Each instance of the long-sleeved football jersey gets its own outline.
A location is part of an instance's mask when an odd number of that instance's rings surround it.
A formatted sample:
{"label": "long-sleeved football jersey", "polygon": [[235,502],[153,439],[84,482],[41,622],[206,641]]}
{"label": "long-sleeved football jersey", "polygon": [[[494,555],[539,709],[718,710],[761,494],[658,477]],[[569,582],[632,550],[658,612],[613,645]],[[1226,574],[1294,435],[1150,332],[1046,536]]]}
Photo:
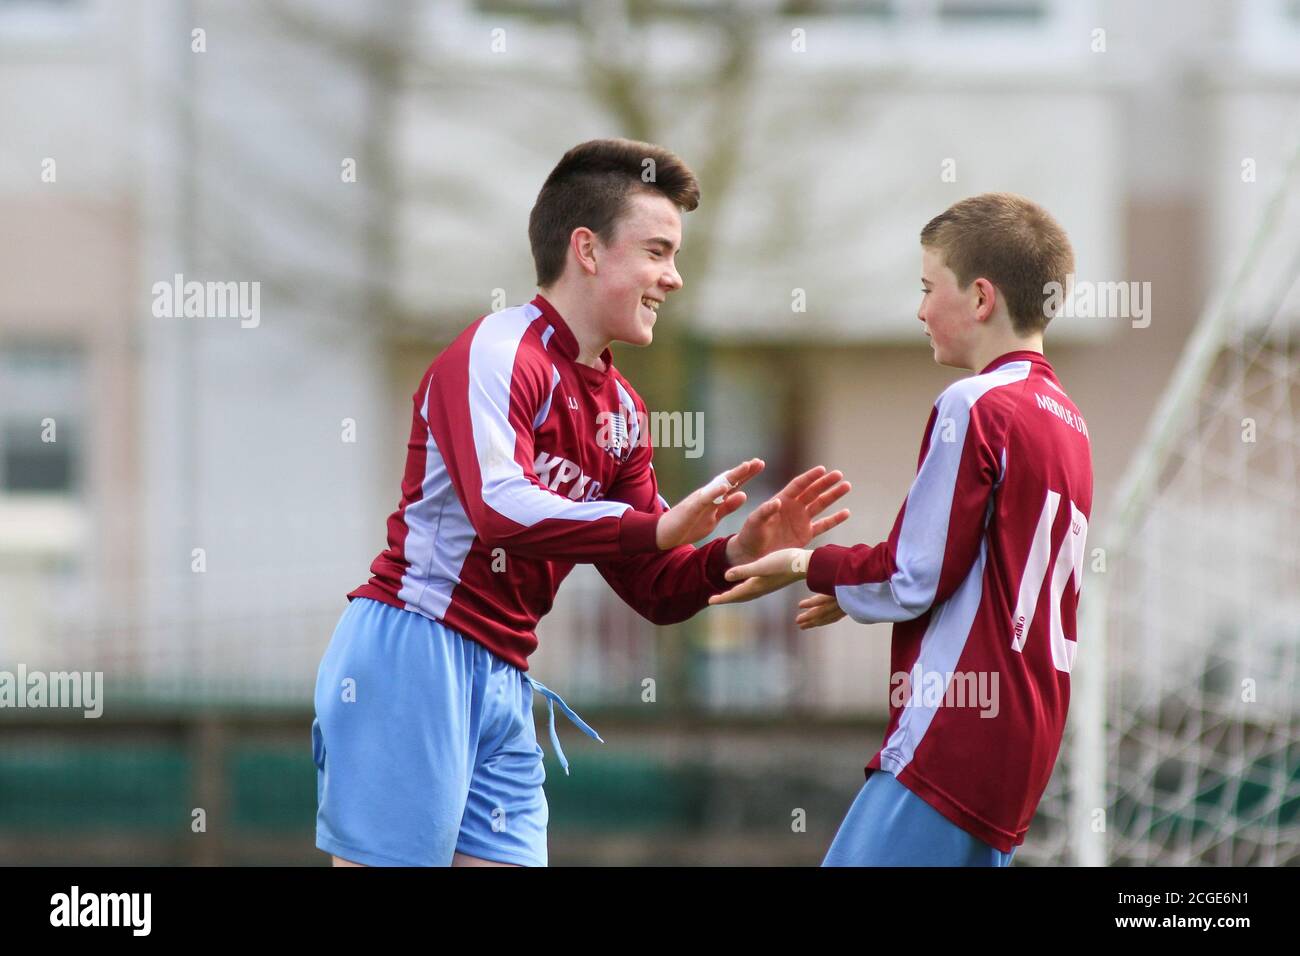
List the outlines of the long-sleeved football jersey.
{"label": "long-sleeved football jersey", "polygon": [[661,552],[654,541],[658,517],[669,506],[658,493],[644,402],[613,366],[608,348],[603,354],[604,371],[577,362],[578,342],[554,307],[539,294],[531,303],[485,316],[466,329],[431,363],[413,397],[413,415],[401,501],[388,520],[388,547],[372,562],[370,580],[347,596],[372,598],[442,621],[522,670],[537,645],[535,624],[550,609],[560,583],[577,562],[593,563],[612,588],[636,611],[659,625],[682,621],[707,605],[708,597],[728,589],[725,536],[698,548],[688,545]]}
{"label": "long-sleeved football jersey", "polygon": [[940,395],[927,423],[915,479],[887,541],[874,546],[821,546],[812,553],[806,581],[812,590],[834,595],[844,612],[862,623],[893,622],[889,719],[884,745],[865,768],[889,772],[953,823],[1005,853],[1022,841],[1058,756],[1068,707],[1070,672],[1076,652],[1076,615],[1092,501],[1092,464],[1087,425],[1042,354],[1017,350],[999,357],[980,373],[953,384]]}

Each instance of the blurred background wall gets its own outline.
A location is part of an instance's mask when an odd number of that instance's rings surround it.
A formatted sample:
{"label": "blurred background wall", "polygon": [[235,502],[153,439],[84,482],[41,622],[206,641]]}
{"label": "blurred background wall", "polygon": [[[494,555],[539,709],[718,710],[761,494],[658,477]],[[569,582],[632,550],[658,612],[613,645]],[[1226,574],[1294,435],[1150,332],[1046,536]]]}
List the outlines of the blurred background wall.
{"label": "blurred background wall", "polygon": [[[1300,3],[1193,0],[819,0],[724,3],[711,0],[372,0],[352,3],[59,0],[0,0],[0,666],[103,671],[107,689],[103,717],[0,710],[0,862],[324,862],[312,843],[315,789],[308,734],[316,667],[350,589],[364,581],[398,497],[413,390],[432,357],[473,318],[535,294],[525,224],[538,188],[563,151],[586,138],[618,134],[667,144],[696,168],[704,200],[685,220],[684,290],[668,302],[650,350],[615,349],[616,360],[653,409],[704,414],[700,449],[661,447],[655,465],[670,502],[722,468],[752,454],[769,462],[754,501],[813,463],[842,469],[855,484],[836,543],[882,540],[908,488],[931,401],[959,373],[936,366],[918,325],[920,226],[955,200],[991,189],[1025,193],[1054,213],[1072,237],[1081,280],[1150,282],[1152,320],[1060,318],[1048,329],[1047,354],[1090,423],[1098,491],[1089,542],[1106,543],[1108,502],[1204,303],[1259,212],[1265,190],[1240,174],[1246,158],[1274,177],[1300,101]],[[884,730],[889,628],[849,622],[806,634],[791,627],[794,593],[657,629],[625,609],[595,574],[577,569],[542,627],[533,672],[576,704],[610,743],[602,748],[563,728],[575,772],[566,779],[548,759],[554,862],[818,862]],[[187,280],[259,284],[258,320],[157,316],[155,284]],[[1036,823],[1017,862],[1050,862],[1065,844],[1059,820]]]}

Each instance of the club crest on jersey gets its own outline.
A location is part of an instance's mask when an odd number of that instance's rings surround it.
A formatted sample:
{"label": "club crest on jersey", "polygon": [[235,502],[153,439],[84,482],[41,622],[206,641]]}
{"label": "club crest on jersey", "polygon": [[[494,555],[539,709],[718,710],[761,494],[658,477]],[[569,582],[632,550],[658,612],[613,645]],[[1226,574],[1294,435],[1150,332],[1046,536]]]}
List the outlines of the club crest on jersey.
{"label": "club crest on jersey", "polygon": [[610,433],[608,441],[605,447],[607,452],[617,460],[621,462],[626,460],[631,453],[632,445],[630,440],[625,415],[621,409],[612,415],[610,421]]}
{"label": "club crest on jersey", "polygon": [[594,418],[597,422],[597,432],[594,440],[612,458],[621,464],[631,457],[641,433],[640,423],[634,420],[629,429],[627,407],[621,407],[616,411],[603,411]]}

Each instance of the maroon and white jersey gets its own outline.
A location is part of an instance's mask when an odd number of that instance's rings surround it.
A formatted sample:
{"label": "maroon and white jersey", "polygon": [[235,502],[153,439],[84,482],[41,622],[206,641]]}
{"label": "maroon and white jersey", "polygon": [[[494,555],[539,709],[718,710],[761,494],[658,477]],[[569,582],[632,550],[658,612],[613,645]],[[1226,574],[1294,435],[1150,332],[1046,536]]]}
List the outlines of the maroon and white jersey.
{"label": "maroon and white jersey", "polygon": [[1050,364],[1039,352],[1017,351],[1002,355],[980,373],[953,384],[940,395],[927,423],[915,479],[887,541],[874,546],[821,546],[813,552],[806,581],[813,591],[834,595],[844,612],[862,623],[893,621],[889,722],[884,745],[865,769],[887,771],[959,827],[1004,852],[1021,843],[1058,756],[1069,702],[1069,676],[1076,652],[1076,615],[1092,501],[1091,451],[1086,423],[1058,381]]}
{"label": "maroon and white jersey", "polygon": [[347,596],[372,598],[443,622],[522,670],[536,647],[535,624],[550,609],[560,583],[577,562],[592,563],[629,606],[658,625],[685,620],[707,605],[708,597],[726,590],[725,536],[697,549],[688,545],[661,552],[654,543],[658,517],[668,506],[658,493],[644,403],[612,365],[608,348],[603,354],[604,372],[577,362],[578,342],[552,305],[539,295],[531,303],[485,316],[466,329],[432,362],[413,397],[413,420],[401,502],[388,521],[388,547],[372,562],[370,580]]}

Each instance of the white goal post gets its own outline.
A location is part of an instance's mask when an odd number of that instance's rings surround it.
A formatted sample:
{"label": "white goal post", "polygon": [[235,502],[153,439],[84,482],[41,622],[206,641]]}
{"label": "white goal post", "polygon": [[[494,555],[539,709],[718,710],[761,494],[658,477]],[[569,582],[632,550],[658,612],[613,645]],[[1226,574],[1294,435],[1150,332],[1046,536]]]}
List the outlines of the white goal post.
{"label": "white goal post", "polygon": [[1084,585],[1080,614],[1080,665],[1072,676],[1074,696],[1061,764],[1066,860],[1083,865],[1281,865],[1300,861],[1300,789],[1297,648],[1300,643],[1300,440],[1300,348],[1296,335],[1300,305],[1300,140],[1298,136],[1280,179],[1238,261],[1200,318],[1111,501],[1101,562]]}

